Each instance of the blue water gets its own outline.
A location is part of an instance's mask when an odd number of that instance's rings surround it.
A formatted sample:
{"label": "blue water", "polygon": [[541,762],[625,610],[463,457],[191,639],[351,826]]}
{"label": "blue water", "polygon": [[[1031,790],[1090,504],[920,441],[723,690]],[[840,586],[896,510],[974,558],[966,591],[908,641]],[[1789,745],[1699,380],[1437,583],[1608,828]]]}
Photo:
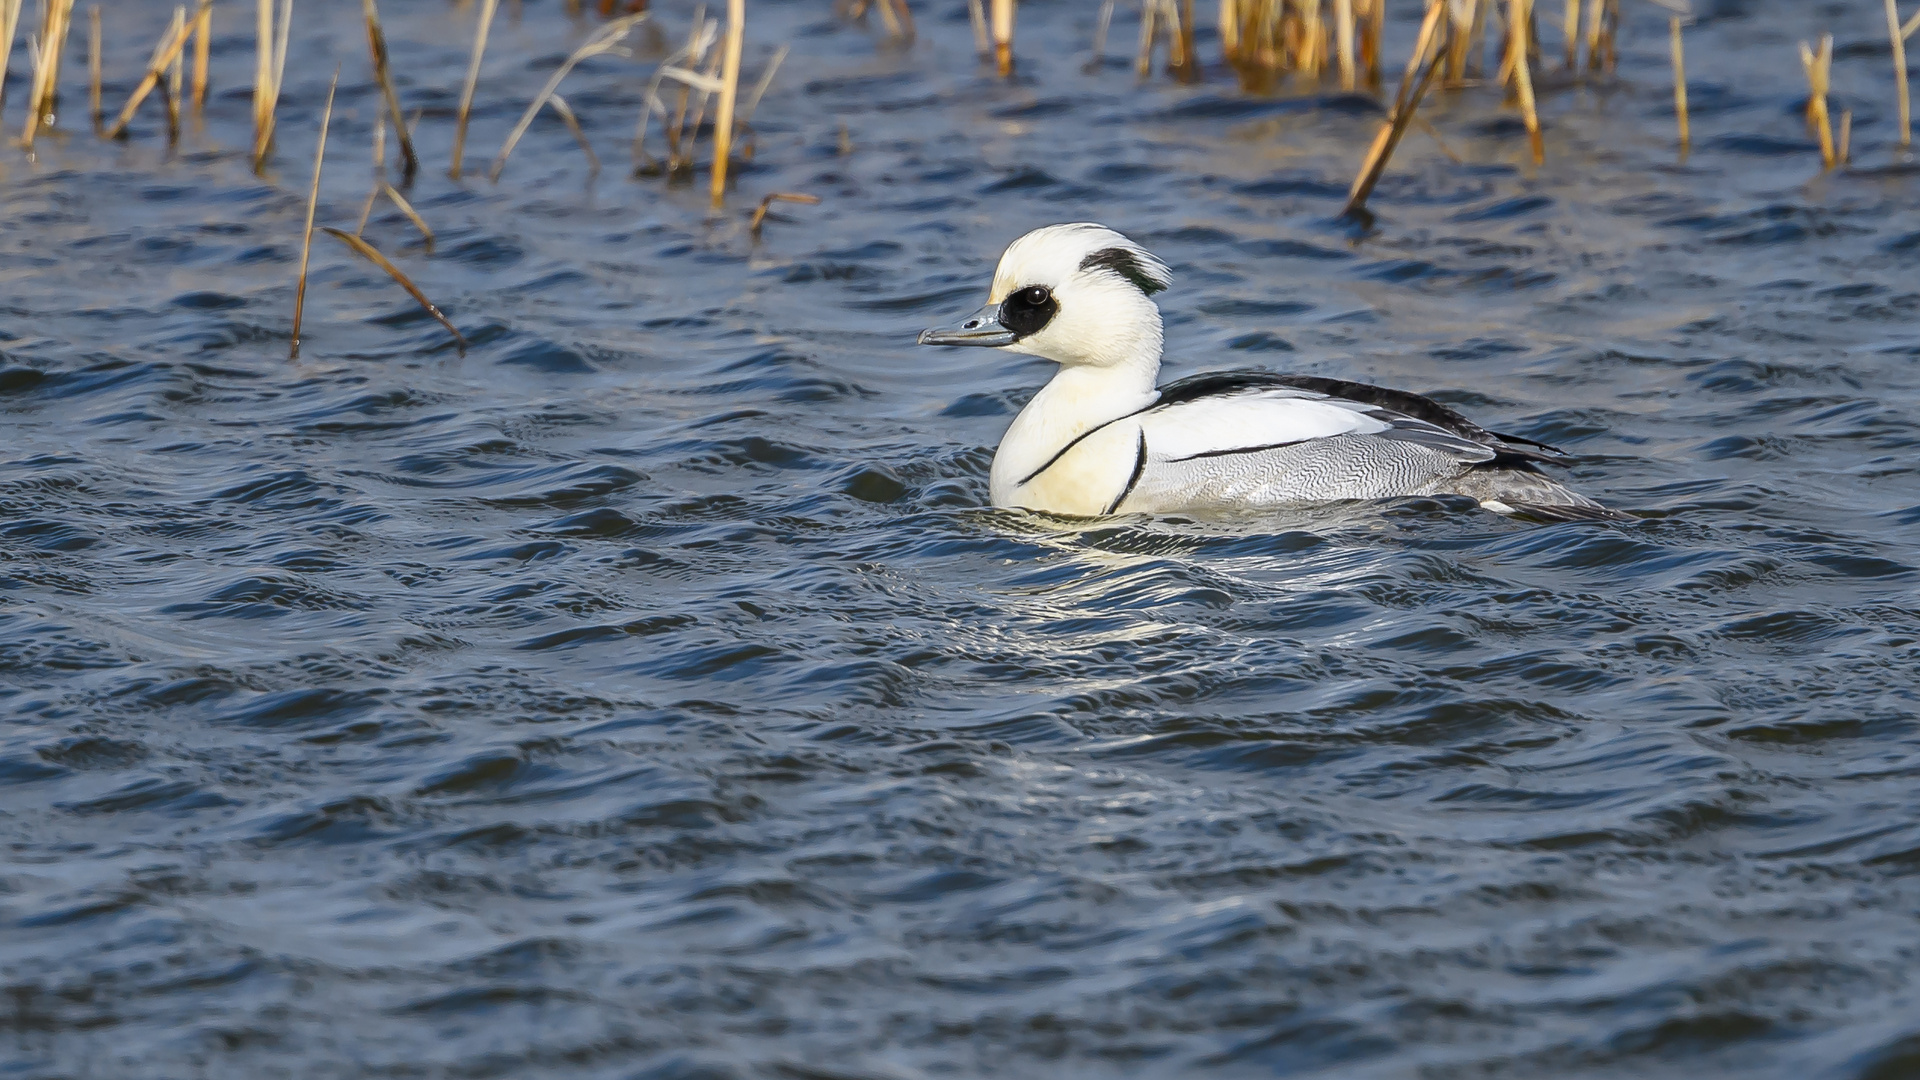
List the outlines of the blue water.
{"label": "blue water", "polygon": [[[0,1054],[7,1077],[831,1078],[1208,1076],[1905,1078],[1920,1075],[1920,365],[1920,173],[1897,150],[1881,10],[1722,0],[1688,31],[1695,151],[1673,147],[1664,15],[1629,4],[1618,79],[1575,87],[1556,75],[1559,32],[1543,15],[1545,166],[1494,88],[1436,92],[1427,114],[1459,164],[1416,128],[1376,194],[1371,232],[1333,220],[1379,113],[1370,100],[1288,86],[1271,98],[1243,93],[1202,33],[1203,82],[1135,81],[1123,7],[1109,63],[1086,74],[1093,5],[1026,4],[1011,84],[976,67],[963,3],[919,4],[920,42],[904,51],[817,1],[753,2],[747,72],[791,43],[725,212],[707,209],[705,183],[629,177],[628,142],[659,44],[585,63],[563,88],[606,166],[598,175],[549,113],[491,186],[483,169],[537,87],[590,28],[548,3],[502,5],[461,183],[444,176],[473,10],[389,2],[386,24],[424,164],[409,197],[437,234],[431,250],[386,203],[366,230],[472,340],[465,353],[378,270],[318,237],[299,361],[288,360],[294,282],[320,102],[342,64],[318,220],[351,229],[367,191],[376,107],[356,5],[298,5],[277,154],[266,179],[248,170],[252,13],[220,5],[208,117],[171,155],[153,103],[119,146],[85,132],[83,36],[76,35],[56,134],[0,153]],[[1429,499],[1232,519],[1057,522],[984,508],[991,448],[1048,365],[980,350],[915,349],[915,332],[975,307],[1002,246],[1032,226],[1085,218],[1121,227],[1172,262],[1168,375],[1242,365],[1363,379],[1437,395],[1483,423],[1577,452],[1570,483],[1642,519],[1626,525],[1532,525]],[[1835,114],[1852,109],[1853,170],[1821,176],[1793,43],[1836,33]],[[117,109],[169,11],[109,7],[107,103]],[[774,190],[823,199],[776,207],[757,242],[745,219]],[[1395,5],[1388,66],[1406,55],[1417,5]],[[659,40],[683,40],[690,6],[662,0]],[[3,124],[17,133],[26,92],[18,50]]]}

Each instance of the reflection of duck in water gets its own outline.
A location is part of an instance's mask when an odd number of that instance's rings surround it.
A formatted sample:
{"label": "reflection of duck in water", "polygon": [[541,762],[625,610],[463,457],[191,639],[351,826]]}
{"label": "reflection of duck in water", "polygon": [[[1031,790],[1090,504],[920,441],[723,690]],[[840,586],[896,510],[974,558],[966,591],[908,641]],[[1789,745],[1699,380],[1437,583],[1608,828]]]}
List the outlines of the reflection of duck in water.
{"label": "reflection of duck in water", "polygon": [[996,452],[989,485],[993,504],[1074,516],[1267,508],[1337,500],[1455,493],[1476,499],[1489,510],[1555,519],[1586,519],[1618,516],[1542,473],[1539,465],[1564,463],[1556,450],[1541,443],[1486,431],[1445,405],[1412,393],[1332,379],[1249,371],[1201,374],[1155,388],[1164,343],[1161,316],[1151,296],[1172,283],[1169,267],[1120,233],[1083,222],[1039,228],[1015,241],[1000,259],[986,306],[956,327],[922,331],[919,344],[998,347],[1055,361],[1060,369],[1016,417]]}

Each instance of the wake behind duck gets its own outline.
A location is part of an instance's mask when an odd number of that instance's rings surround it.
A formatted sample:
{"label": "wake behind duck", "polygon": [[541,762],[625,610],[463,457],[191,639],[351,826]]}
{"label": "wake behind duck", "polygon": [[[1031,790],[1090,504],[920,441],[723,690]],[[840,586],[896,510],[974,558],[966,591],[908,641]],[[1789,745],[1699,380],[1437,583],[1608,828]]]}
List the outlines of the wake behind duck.
{"label": "wake behind duck", "polygon": [[1542,443],[1487,431],[1447,406],[1417,394],[1335,379],[1248,370],[1201,374],[1156,387],[1163,346],[1162,319],[1152,295],[1171,285],[1172,273],[1163,262],[1115,230],[1089,222],[1042,227],[1014,241],[998,264],[987,305],[956,327],[922,331],[919,344],[994,347],[1059,363],[1058,372],[1018,414],[998,447],[989,475],[992,504],[1071,516],[1268,509],[1320,502],[1443,494],[1467,495],[1491,511],[1559,520],[1613,518],[1621,515],[1545,476],[1540,465],[1567,463],[1559,451]]}

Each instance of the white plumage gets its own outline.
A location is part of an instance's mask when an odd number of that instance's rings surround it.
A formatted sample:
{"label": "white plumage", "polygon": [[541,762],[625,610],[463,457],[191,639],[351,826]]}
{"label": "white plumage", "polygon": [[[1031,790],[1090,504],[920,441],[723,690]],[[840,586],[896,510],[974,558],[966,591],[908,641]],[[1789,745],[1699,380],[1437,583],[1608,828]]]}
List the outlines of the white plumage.
{"label": "white plumage", "polygon": [[1016,417],[998,448],[990,474],[992,503],[1072,516],[1272,508],[1324,501],[1451,493],[1474,497],[1490,510],[1552,518],[1594,518],[1618,516],[1542,474],[1538,465],[1561,461],[1552,447],[1487,431],[1445,406],[1419,395],[1339,380],[1252,371],[1207,374],[1156,387],[1164,334],[1152,295],[1172,284],[1167,265],[1119,233],[1098,224],[1080,223],[1040,228],[1014,241],[999,262],[986,306],[955,328],[924,330],[921,344],[990,346],[1053,360],[1061,368]]}

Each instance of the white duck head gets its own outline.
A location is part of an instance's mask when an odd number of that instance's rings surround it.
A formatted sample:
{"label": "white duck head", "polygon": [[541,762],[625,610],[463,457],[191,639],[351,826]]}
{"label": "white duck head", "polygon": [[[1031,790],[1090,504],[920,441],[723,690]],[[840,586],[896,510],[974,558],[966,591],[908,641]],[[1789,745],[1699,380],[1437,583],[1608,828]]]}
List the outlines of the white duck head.
{"label": "white duck head", "polygon": [[1165,263],[1120,233],[1096,223],[1052,224],[1028,233],[1009,246],[999,262],[986,306],[956,326],[922,331],[919,344],[994,347],[1051,360],[1065,367],[1148,366],[1157,371],[1163,340],[1161,317],[1151,295],[1171,285],[1172,275]]}

